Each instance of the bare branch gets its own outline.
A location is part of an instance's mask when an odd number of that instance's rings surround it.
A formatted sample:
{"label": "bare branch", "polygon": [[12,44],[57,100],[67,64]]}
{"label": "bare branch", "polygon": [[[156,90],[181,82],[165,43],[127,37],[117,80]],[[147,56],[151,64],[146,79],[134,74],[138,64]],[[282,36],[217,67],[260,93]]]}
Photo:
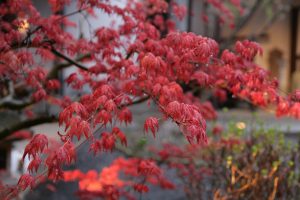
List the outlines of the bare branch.
{"label": "bare branch", "polygon": [[[73,65],[73,63],[69,62],[67,63],[60,64],[53,66],[53,68],[51,70],[48,74],[47,79],[52,79],[57,77],[57,75],[58,71],[59,71],[63,69],[67,68]],[[80,56],[73,61],[77,63],[85,59],[90,57],[91,56],[90,54],[87,54]]]}
{"label": "bare branch", "polygon": [[2,140],[14,132],[19,130],[28,128],[33,126],[36,125],[53,122],[57,121],[57,117],[53,116],[41,116],[34,119],[29,119],[18,123],[11,126],[12,127],[6,128],[0,131],[0,141]]}
{"label": "bare branch", "polygon": [[222,49],[224,49],[228,47],[236,38],[236,36],[241,29],[250,21],[257,10],[264,1],[258,0],[256,0],[256,1],[247,15],[242,18],[237,24],[235,29],[231,35],[226,40],[223,44],[221,48]]}
{"label": "bare branch", "polygon": [[28,106],[33,104],[35,102],[31,101],[24,101],[12,99],[8,101],[5,101],[1,102],[0,106],[0,110],[2,109],[19,110],[24,108]]}
{"label": "bare branch", "polygon": [[61,58],[65,60],[71,64],[79,68],[80,69],[85,70],[83,71],[88,71],[88,68],[82,65],[76,61],[59,52],[55,49],[53,47],[51,50],[52,53]]}
{"label": "bare branch", "polygon": [[137,100],[124,104],[118,107],[121,108],[129,106],[134,105],[147,101],[150,97],[151,96],[147,96],[143,97]]}

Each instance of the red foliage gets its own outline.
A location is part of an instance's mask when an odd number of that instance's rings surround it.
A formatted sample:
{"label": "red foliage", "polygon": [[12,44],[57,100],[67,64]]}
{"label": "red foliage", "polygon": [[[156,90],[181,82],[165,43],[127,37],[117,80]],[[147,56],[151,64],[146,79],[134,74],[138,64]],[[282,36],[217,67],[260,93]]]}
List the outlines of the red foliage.
{"label": "red foliage", "polygon": [[155,138],[155,134],[158,130],[159,125],[158,124],[158,119],[153,117],[150,117],[146,119],[144,126],[144,129],[147,133],[150,129],[152,133]]}
{"label": "red foliage", "polygon": [[[109,199],[116,199],[112,197],[119,197],[120,194],[123,194],[124,196],[131,197],[130,190],[126,189],[126,188],[130,187],[139,192],[144,193],[149,191],[147,184],[148,183],[159,186],[164,189],[174,189],[175,186],[163,176],[162,171],[153,161],[147,160],[135,159],[137,158],[129,159],[125,159],[120,157],[113,161],[113,162],[109,167],[105,167],[99,174],[94,170],[89,170],[86,174],[81,172],[80,170],[66,171],[64,173],[64,181],[78,181],[79,189],[79,194],[82,196],[96,196],[105,197],[109,196],[108,200]],[[141,182],[137,181],[141,178],[144,180]]]}
{"label": "red foliage", "polygon": [[34,159],[33,157],[33,161],[32,159],[28,166],[28,170],[30,173],[37,172],[40,165],[42,161],[39,157],[35,157]]}
{"label": "red foliage", "polygon": [[18,185],[19,188],[24,191],[27,187],[29,187],[33,188],[34,186],[34,177],[32,177],[32,176],[28,174],[25,174],[23,175],[19,178]]}
{"label": "red foliage", "polygon": [[71,142],[67,141],[64,145],[53,151],[51,151],[47,154],[49,154],[45,161],[45,165],[47,166],[48,170],[48,178],[55,181],[63,178],[63,173],[62,168],[63,164],[70,164],[75,160],[76,156],[76,154],[74,146]]}
{"label": "red foliage", "polygon": [[[41,117],[38,107],[40,101],[48,107],[59,109],[58,119],[59,125],[65,128],[64,134],[58,131],[62,144],[49,146],[47,136],[40,134],[35,135],[24,150],[23,160],[27,155],[31,160],[28,169],[32,175],[42,166],[46,167],[48,179],[56,180],[65,178],[62,167],[71,164],[75,159],[77,142],[84,137],[91,140],[90,150],[95,153],[113,150],[119,141],[126,147],[127,141],[125,133],[119,128],[118,124],[130,125],[134,118],[129,106],[149,99],[153,101],[164,116],[162,120],[170,119],[176,123],[188,142],[192,144],[190,148],[196,148],[208,142],[206,134],[206,120],[216,119],[217,115],[210,102],[203,102],[193,94],[185,91],[184,86],[191,84],[196,87],[209,89],[214,88],[214,93],[221,101],[225,100],[224,90],[230,91],[236,96],[250,101],[259,106],[275,105],[278,116],[286,115],[300,118],[299,92],[287,97],[279,95],[278,82],[268,77],[268,72],[255,64],[252,59],[258,54],[263,54],[259,44],[247,40],[236,43],[234,51],[226,50],[220,52],[218,43],[212,39],[191,33],[175,31],[174,22],[170,19],[165,19],[169,10],[173,10],[179,18],[183,18],[186,9],[172,0],[169,4],[164,0],[149,0],[141,1],[129,0],[122,5],[117,5],[109,1],[91,0],[78,0],[74,11],[63,15],[60,11],[71,4],[71,0],[52,0],[48,1],[53,13],[45,19],[29,0],[18,0],[0,2],[0,16],[14,16],[13,19],[0,18],[0,75],[3,80],[9,80],[15,87],[15,94],[11,96],[22,103],[15,106],[26,119]],[[143,180],[130,183],[131,187],[140,192],[147,192],[148,188],[145,184],[149,182],[157,184],[164,188],[173,188],[172,184],[163,178],[161,169],[151,160],[135,159],[118,159],[113,165],[113,169],[135,177],[141,176]],[[110,16],[116,16],[120,22],[100,27],[90,31],[90,37],[80,36],[70,33],[66,28],[76,28],[76,22],[71,21],[70,16],[84,14],[94,15],[97,10]],[[228,5],[220,0],[208,0],[206,1],[220,12],[220,20],[232,24],[234,16]],[[117,189],[118,184],[101,182],[103,190],[96,191],[99,196],[109,199],[116,199],[125,192]],[[158,118],[150,117],[145,121],[144,128],[146,132],[151,131],[154,137],[158,129]],[[32,187],[39,176],[23,175],[18,184],[22,190],[29,186]],[[58,72],[69,67],[73,67],[73,72],[65,78],[64,83],[58,80]],[[72,96],[62,97],[57,91],[66,88],[78,93],[80,98]],[[230,0],[229,2],[242,12],[240,1]],[[167,147],[173,150],[173,154],[182,154],[181,150],[174,147]],[[162,158],[170,157],[170,152],[160,152]],[[42,66],[46,66],[55,59],[48,71]],[[35,108],[28,116],[29,105]],[[222,141],[231,146],[235,141]],[[89,180],[99,179],[90,174]],[[77,175],[78,179],[82,181],[84,175]],[[185,169],[186,174],[195,169]],[[16,190],[11,190],[11,194],[15,196]],[[7,93],[9,88],[5,88],[3,94]],[[215,135],[221,130],[215,129]],[[106,175],[101,174],[100,181]],[[90,189],[82,186],[84,191]]]}
{"label": "red foliage", "polygon": [[143,184],[138,183],[140,184],[135,184],[134,186],[134,190],[136,190],[138,192],[143,193],[147,193],[149,190],[148,186],[147,186]]}
{"label": "red foliage", "polygon": [[42,153],[44,149],[48,147],[48,140],[46,136],[42,134],[36,134],[32,139],[28,145],[26,147],[24,151],[23,158],[24,159],[26,155],[28,155],[30,159],[31,155],[34,159],[36,157],[38,153]]}

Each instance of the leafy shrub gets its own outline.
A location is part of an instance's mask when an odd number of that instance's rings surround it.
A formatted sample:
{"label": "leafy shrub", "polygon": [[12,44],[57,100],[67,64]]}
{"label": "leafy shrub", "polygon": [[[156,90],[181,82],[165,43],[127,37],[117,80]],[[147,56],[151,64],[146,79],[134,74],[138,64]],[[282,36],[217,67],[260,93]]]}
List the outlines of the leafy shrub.
{"label": "leafy shrub", "polygon": [[208,145],[202,147],[189,145],[182,149],[174,145],[166,144],[163,150],[156,151],[161,159],[171,167],[176,168],[178,177],[182,179],[185,191],[189,199],[296,199],[299,195],[299,148],[297,144],[293,144],[284,137],[283,133],[274,129],[266,129],[261,126],[254,130],[246,131],[242,131],[242,135],[240,129],[229,126],[228,130],[222,132],[214,129],[214,133],[209,141]]}

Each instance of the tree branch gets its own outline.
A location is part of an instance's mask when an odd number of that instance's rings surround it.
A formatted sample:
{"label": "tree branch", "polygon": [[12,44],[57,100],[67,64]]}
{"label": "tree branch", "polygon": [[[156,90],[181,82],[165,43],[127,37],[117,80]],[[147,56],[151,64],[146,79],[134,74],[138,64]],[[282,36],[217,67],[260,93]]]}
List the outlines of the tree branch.
{"label": "tree branch", "polygon": [[58,120],[57,117],[53,116],[44,116],[33,119],[29,119],[18,123],[11,126],[12,127],[6,128],[0,131],[0,141],[2,140],[14,132],[19,130],[28,128],[33,126],[36,125],[53,122],[55,122]]}
{"label": "tree branch", "polygon": [[119,106],[119,108],[121,108],[129,106],[134,105],[147,101],[150,97],[151,96],[147,96],[143,97],[137,100],[124,104]]}
{"label": "tree branch", "polygon": [[[51,51],[52,53],[61,58],[65,60],[71,64],[79,68],[80,69],[85,70],[83,71],[88,71],[88,68],[82,65],[76,61],[59,52],[56,49],[52,48]],[[67,65],[66,67],[68,67]]]}
{"label": "tree branch", "polygon": [[[55,122],[59,119],[55,116],[43,116],[33,119],[29,119],[18,123],[11,126],[11,127],[0,130],[0,141],[4,139],[4,138],[8,136],[12,133],[19,130],[31,127],[35,125],[37,125],[51,122]],[[145,96],[147,97],[143,97],[135,101],[122,105],[119,107],[120,109],[124,107],[133,105],[141,103],[149,99],[149,96]],[[13,105],[8,105],[13,109],[19,109],[23,106],[25,107],[26,104],[22,104],[18,105],[12,104]],[[30,104],[30,103],[31,102],[27,103]]]}
{"label": "tree branch", "polygon": [[0,110],[7,108],[5,109],[15,110],[19,110],[24,108],[34,103],[32,102],[34,101],[27,101],[13,100],[9,100],[11,101],[7,101],[1,102],[0,106]]}
{"label": "tree branch", "polygon": [[[63,69],[67,68],[73,65],[74,64],[68,61],[68,63],[59,64],[54,66],[53,67],[49,73],[48,74],[47,79],[50,79],[57,78],[57,75],[58,71],[62,70]],[[89,54],[85,54],[80,56],[74,60],[73,61],[77,63],[87,58],[89,58],[92,56]]]}
{"label": "tree branch", "polygon": [[226,48],[235,40],[236,36],[241,29],[250,21],[257,10],[264,1],[260,0],[256,0],[255,4],[252,7],[247,16],[243,17],[238,23],[234,31],[233,32],[226,41],[221,47],[221,49],[225,49]]}

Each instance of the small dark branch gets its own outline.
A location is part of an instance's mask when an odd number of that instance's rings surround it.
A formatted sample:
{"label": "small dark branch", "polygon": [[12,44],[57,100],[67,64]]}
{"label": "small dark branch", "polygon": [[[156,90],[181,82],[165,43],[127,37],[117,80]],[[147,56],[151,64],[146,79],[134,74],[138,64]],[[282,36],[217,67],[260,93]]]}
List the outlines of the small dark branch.
{"label": "small dark branch", "polygon": [[[57,75],[60,70],[67,68],[73,65],[74,64],[69,62],[67,63],[60,64],[53,66],[53,67],[49,73],[48,74],[47,79],[50,79],[57,78]],[[75,62],[77,63],[87,58],[90,58],[91,56],[90,54],[87,54],[80,56],[74,60],[76,61]]]}
{"label": "small dark branch", "polygon": [[126,60],[128,60],[134,52],[132,51],[130,52],[126,55]]}
{"label": "small dark branch", "polygon": [[239,21],[235,30],[234,34],[237,34],[250,20],[254,15],[257,10],[263,1],[259,0],[256,0],[255,4],[254,2],[254,5],[249,12],[248,15],[241,19],[243,20]]}
{"label": "small dark branch", "polygon": [[61,58],[65,60],[71,64],[79,68],[80,69],[85,70],[83,71],[88,71],[88,68],[82,65],[74,60],[59,52],[53,48],[51,50],[52,53]]}
{"label": "small dark branch", "polygon": [[141,103],[146,101],[151,97],[147,96],[144,96],[146,97],[143,97],[139,99],[132,102],[127,103],[119,106],[119,108],[121,108],[133,105]]}
{"label": "small dark branch", "polygon": [[34,46],[27,38],[25,41],[25,39],[19,43],[15,42],[13,42],[10,46],[10,48],[2,48],[0,49],[0,53],[4,53],[3,54],[11,50],[14,50],[22,48],[35,48],[38,46]]}
{"label": "small dark branch", "polygon": [[0,131],[0,141],[2,140],[14,132],[20,130],[32,127],[33,126],[42,124],[47,123],[55,122],[58,120],[57,117],[53,116],[44,116],[33,119],[30,119],[23,121],[11,126],[12,127],[6,128]]}
{"label": "small dark branch", "polygon": [[80,13],[85,10],[89,8],[89,6],[88,6],[84,8],[80,8],[80,9],[69,13],[61,16],[61,17],[56,20],[59,21],[67,17],[69,17],[76,14]]}
{"label": "small dark branch", "polygon": [[259,6],[265,1],[257,0],[256,0],[255,4],[254,4],[249,12],[246,16],[242,17],[242,19],[238,22],[234,31],[229,38],[227,38],[223,45],[222,44],[221,49],[223,49],[228,48],[228,47],[236,38],[236,36],[243,27],[251,20],[257,10],[258,10]]}
{"label": "small dark branch", "polygon": [[34,103],[31,101],[15,101],[13,100],[11,101],[4,102],[0,104],[0,110],[3,109],[18,110],[20,110]]}
{"label": "small dark branch", "polygon": [[130,104],[126,106],[128,106],[137,104],[147,101],[150,97],[151,96],[147,96],[143,97],[137,100],[130,103],[128,103]]}

